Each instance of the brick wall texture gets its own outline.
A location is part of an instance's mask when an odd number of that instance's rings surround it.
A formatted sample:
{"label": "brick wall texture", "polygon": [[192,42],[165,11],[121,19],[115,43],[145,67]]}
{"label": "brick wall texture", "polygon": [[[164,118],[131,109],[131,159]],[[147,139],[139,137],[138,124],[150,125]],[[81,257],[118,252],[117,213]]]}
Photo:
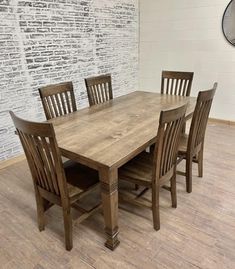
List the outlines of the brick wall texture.
{"label": "brick wall texture", "polygon": [[76,99],[79,108],[88,106],[88,102],[84,82],[85,77],[106,73],[112,73],[114,97],[136,90],[138,82],[137,76],[138,72],[138,0],[50,0],[38,1],[34,0],[28,1],[0,0],[0,161],[19,155],[22,151],[18,138],[14,134],[14,128],[8,111],[13,110],[18,115],[28,119],[40,121],[45,119],[38,92],[40,86],[67,81],[72,81],[74,86]]}

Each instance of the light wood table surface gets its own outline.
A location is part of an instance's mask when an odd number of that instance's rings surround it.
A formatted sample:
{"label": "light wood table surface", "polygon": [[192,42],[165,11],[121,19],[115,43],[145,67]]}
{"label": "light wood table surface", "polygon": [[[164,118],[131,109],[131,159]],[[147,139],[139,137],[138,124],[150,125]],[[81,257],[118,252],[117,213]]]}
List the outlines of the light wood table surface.
{"label": "light wood table surface", "polygon": [[196,102],[196,97],[189,97],[166,95],[155,93],[138,91],[119,97],[105,103],[94,106],[90,108],[86,108],[73,113],[50,120],[54,126],[58,144],[63,156],[86,165],[99,171],[101,186],[102,198],[105,226],[105,231],[107,236],[106,247],[113,250],[119,245],[118,234],[118,168],[156,141],[159,117],[161,110],[170,109],[184,104],[188,101],[188,108],[186,114],[186,118],[191,118]]}

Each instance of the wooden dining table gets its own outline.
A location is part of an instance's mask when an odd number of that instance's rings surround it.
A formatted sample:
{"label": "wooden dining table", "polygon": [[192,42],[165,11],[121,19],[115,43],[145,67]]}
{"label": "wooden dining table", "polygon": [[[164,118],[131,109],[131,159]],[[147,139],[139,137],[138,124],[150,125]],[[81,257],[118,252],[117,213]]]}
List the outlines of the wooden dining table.
{"label": "wooden dining table", "polygon": [[195,107],[196,101],[196,97],[188,97],[162,94],[140,91],[136,91],[116,98],[115,99],[56,118],[49,120],[53,123],[59,147],[63,156],[93,168],[99,171],[105,228],[107,239],[105,245],[113,251],[120,243],[118,237],[119,230],[118,225],[118,168],[151,145],[156,141],[160,111],[174,108],[183,104],[188,103],[186,115],[186,119],[191,117]]}

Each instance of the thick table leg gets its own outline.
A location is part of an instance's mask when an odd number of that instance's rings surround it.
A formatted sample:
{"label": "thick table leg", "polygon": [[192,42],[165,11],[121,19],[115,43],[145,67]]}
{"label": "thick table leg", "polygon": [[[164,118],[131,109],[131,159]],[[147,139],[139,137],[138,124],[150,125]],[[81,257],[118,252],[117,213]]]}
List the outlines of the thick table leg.
{"label": "thick table leg", "polygon": [[118,180],[117,169],[111,170],[107,168],[103,168],[101,169],[100,169],[99,173],[101,184],[102,200],[104,216],[105,226],[105,231],[107,236],[107,240],[105,244],[106,247],[112,250],[114,250],[119,244],[120,243],[117,236],[118,236],[118,190],[117,192],[118,186]]}

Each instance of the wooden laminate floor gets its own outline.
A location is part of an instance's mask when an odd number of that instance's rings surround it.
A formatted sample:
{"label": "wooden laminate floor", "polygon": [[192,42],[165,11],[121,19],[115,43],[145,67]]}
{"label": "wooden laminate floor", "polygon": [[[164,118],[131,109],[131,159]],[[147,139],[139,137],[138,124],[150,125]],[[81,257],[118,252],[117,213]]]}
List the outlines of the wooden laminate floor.
{"label": "wooden laminate floor", "polygon": [[[62,214],[59,208],[53,207],[46,214],[47,225],[45,231],[40,233],[37,228],[36,217],[36,211],[32,184],[28,168],[24,160],[7,168],[0,170],[0,268],[19,269],[33,268],[37,269],[64,268],[100,268],[104,269],[117,268],[145,268],[149,269],[154,268],[179,268],[183,269],[196,268],[204,268],[219,269],[226,268],[235,269],[235,128],[223,125],[215,125],[209,124],[207,131],[204,162],[204,175],[202,179],[197,177],[197,168],[195,164],[193,172],[193,191],[190,195],[185,192],[185,183],[183,177],[178,176],[177,180],[178,196],[178,209],[170,208],[170,193],[164,190],[161,191],[161,230],[157,232],[153,230],[151,211],[144,208],[139,208],[122,205],[119,214],[120,237],[121,245],[113,252],[104,247],[103,219],[101,213],[97,213],[79,225],[75,223],[73,232],[74,246],[71,252],[67,252],[64,247]],[[132,209],[136,214],[128,212]]]}

